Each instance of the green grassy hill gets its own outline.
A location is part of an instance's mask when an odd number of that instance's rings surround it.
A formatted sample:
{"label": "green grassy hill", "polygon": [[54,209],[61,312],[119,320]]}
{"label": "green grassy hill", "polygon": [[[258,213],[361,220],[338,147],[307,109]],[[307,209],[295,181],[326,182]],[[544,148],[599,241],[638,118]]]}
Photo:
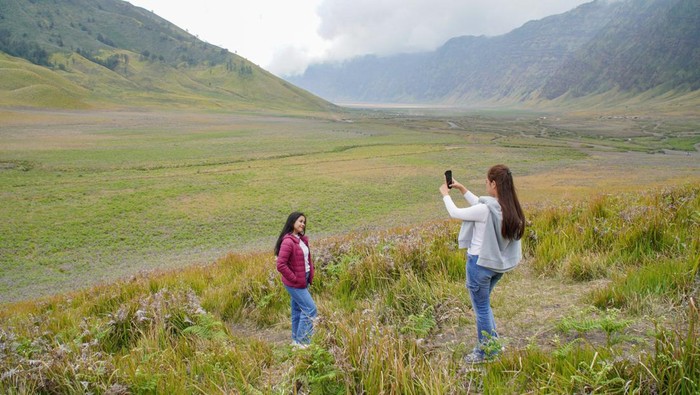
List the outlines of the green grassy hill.
{"label": "green grassy hill", "polygon": [[296,350],[289,346],[288,299],[276,273],[271,252],[227,255],[214,264],[143,276],[70,294],[2,306],[0,319],[0,392],[11,394],[58,393],[251,393],[255,394],[318,393],[462,394],[467,393],[627,393],[694,394],[700,390],[700,341],[697,303],[699,278],[700,186],[693,184],[643,194],[601,195],[583,201],[527,207],[528,226],[524,240],[525,261],[515,271],[508,273],[494,291],[493,304],[501,338],[494,346],[506,345],[506,351],[498,360],[474,368],[461,360],[470,351],[475,334],[473,316],[464,282],[464,256],[455,246],[459,224],[448,220],[313,241],[317,277],[311,289],[321,315],[310,349]]}
{"label": "green grassy hill", "polygon": [[327,111],[335,109],[333,105],[276,77],[243,58],[226,50],[204,42],[152,13],[120,0],[103,0],[95,1],[77,0],[66,2],[18,0],[8,0],[0,4],[0,72],[3,78],[0,87],[0,104],[10,106],[55,107],[63,108],[164,107],[187,107],[218,110],[252,110]]}
{"label": "green grassy hill", "polygon": [[232,77],[223,65],[211,67],[203,66],[180,69],[157,63],[132,61],[124,68],[125,76],[94,63],[77,54],[58,54],[51,56],[55,61],[68,63],[71,67],[64,69],[52,69],[33,64],[25,60],[0,53],[0,105],[78,109],[122,108],[146,106],[157,108],[177,108],[221,110],[242,110],[319,111],[331,111],[336,107],[257,68],[253,77],[245,78]]}
{"label": "green grassy hill", "polygon": [[7,106],[38,106],[68,108],[87,107],[85,100],[90,94],[88,90],[44,67],[35,65],[23,59],[13,57],[0,53],[0,105]]}

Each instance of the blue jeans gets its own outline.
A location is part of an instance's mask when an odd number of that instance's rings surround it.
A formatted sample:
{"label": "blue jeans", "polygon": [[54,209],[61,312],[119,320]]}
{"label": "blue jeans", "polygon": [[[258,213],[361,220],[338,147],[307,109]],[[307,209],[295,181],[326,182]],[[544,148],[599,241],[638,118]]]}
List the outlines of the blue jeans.
{"label": "blue jeans", "polygon": [[302,344],[309,344],[311,336],[313,332],[313,320],[317,315],[317,311],[316,306],[308,290],[308,285],[309,273],[307,273],[307,288],[294,288],[284,285],[291,298],[291,312],[292,334],[292,340]]}
{"label": "blue jeans", "polygon": [[478,343],[474,350],[483,356],[484,352],[481,347],[489,338],[497,338],[496,326],[492,310],[490,304],[490,294],[497,283],[501,278],[503,274],[491,270],[477,265],[478,256],[468,254],[466,267],[467,277],[466,285],[469,290],[471,300],[476,319]]}

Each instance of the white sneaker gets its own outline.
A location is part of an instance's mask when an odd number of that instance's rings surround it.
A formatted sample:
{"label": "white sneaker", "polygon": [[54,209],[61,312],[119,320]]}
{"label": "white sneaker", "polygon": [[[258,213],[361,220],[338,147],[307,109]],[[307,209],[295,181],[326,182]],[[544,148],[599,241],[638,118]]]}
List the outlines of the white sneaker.
{"label": "white sneaker", "polygon": [[298,349],[304,349],[308,348],[309,345],[307,344],[303,344],[296,341],[293,341],[291,345],[292,345],[293,348]]}
{"label": "white sneaker", "polygon": [[479,364],[485,362],[484,356],[478,353],[474,352],[468,354],[464,357],[464,361],[469,364]]}

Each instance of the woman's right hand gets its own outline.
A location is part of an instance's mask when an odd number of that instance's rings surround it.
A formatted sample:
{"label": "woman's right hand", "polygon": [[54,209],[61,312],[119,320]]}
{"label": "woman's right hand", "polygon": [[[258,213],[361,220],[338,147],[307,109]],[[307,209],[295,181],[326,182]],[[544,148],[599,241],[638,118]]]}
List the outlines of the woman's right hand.
{"label": "woman's right hand", "polygon": [[463,194],[465,194],[467,192],[467,188],[463,185],[453,178],[453,181],[451,185],[452,187],[457,189]]}

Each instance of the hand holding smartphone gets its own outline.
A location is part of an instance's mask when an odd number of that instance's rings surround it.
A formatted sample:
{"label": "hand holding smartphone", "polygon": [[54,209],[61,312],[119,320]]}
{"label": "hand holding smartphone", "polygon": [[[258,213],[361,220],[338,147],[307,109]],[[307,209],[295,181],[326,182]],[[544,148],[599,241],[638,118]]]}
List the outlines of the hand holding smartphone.
{"label": "hand holding smartphone", "polygon": [[445,173],[445,177],[446,183],[449,189],[453,188],[452,187],[453,180],[452,177],[452,171],[450,170],[446,170]]}

